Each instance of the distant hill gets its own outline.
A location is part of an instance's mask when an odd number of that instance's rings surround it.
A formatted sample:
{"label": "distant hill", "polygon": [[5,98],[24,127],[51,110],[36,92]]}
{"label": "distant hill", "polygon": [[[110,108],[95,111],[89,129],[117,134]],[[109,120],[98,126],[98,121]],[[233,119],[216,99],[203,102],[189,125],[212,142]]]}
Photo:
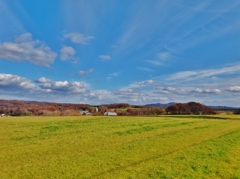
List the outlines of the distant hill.
{"label": "distant hill", "polygon": [[233,110],[240,109],[236,107],[222,106],[207,106],[210,108],[217,110]]}
{"label": "distant hill", "polygon": [[166,108],[175,104],[177,103],[175,102],[172,102],[164,104],[162,103],[148,104],[147,104],[143,106],[152,107],[159,107]]}
{"label": "distant hill", "polygon": [[[166,108],[175,104],[177,103],[175,102],[172,102],[164,104],[162,103],[148,104],[147,104],[143,106],[154,107],[159,107]],[[208,107],[215,110],[235,110],[240,108],[228,106],[209,106],[205,105]]]}

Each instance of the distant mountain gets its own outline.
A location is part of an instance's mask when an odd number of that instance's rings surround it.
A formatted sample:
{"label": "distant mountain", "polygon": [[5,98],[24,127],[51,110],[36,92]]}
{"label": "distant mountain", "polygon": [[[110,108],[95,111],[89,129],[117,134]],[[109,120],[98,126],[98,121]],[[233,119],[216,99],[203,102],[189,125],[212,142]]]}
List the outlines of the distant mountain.
{"label": "distant mountain", "polygon": [[[166,108],[175,104],[177,103],[175,102],[171,102],[169,103],[164,104],[162,103],[148,104],[147,104],[143,106],[153,107]],[[233,110],[240,109],[236,107],[224,106],[206,106],[212,109],[219,110]]]}
{"label": "distant mountain", "polygon": [[236,107],[222,106],[207,106],[213,109],[222,110],[233,110],[240,109]]}
{"label": "distant mountain", "polygon": [[158,108],[162,107],[160,108],[166,108],[172,105],[176,104],[176,102],[169,102],[171,103],[162,104],[162,103],[148,104],[147,104],[143,106],[152,107],[160,107]]}

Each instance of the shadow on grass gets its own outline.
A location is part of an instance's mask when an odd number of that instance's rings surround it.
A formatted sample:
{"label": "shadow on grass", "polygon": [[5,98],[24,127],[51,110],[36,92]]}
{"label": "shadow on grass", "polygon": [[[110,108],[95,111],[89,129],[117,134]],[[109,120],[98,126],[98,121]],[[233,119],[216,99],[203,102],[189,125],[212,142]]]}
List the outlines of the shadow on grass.
{"label": "shadow on grass", "polygon": [[178,118],[190,118],[205,119],[215,119],[226,120],[230,118],[216,116],[212,116],[198,115],[167,115],[164,117],[169,117],[173,118],[171,117]]}

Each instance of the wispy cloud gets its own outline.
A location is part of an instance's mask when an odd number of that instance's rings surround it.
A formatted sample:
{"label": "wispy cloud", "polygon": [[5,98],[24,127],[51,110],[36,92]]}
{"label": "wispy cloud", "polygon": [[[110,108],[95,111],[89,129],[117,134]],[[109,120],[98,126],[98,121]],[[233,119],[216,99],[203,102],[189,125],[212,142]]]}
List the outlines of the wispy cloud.
{"label": "wispy cloud", "polygon": [[154,102],[157,103],[155,102],[160,103],[158,102],[162,103],[166,103],[169,99],[166,97],[143,97],[142,100],[144,103],[152,103]]}
{"label": "wispy cloud", "polygon": [[168,51],[163,51],[157,54],[155,59],[151,60],[146,60],[144,61],[152,64],[160,66],[158,65],[164,65],[162,64],[166,63],[167,60],[170,60],[176,57],[173,55]]}
{"label": "wispy cloud", "polygon": [[155,88],[153,93],[159,94],[172,95],[172,94],[177,95],[185,95],[187,91],[184,89],[172,87],[169,87],[171,86],[167,87],[158,86],[156,87]]}
{"label": "wispy cloud", "polygon": [[161,64],[163,63],[158,60],[145,60],[145,62],[147,62],[151,64],[159,66],[159,65],[163,65]]}
{"label": "wispy cloud", "polygon": [[71,41],[71,42],[80,44],[85,45],[89,44],[90,41],[96,37],[90,36],[86,36],[80,33],[73,32],[71,33],[64,34],[64,38],[66,39],[70,39]]}
{"label": "wispy cloud", "polygon": [[112,91],[112,94],[116,96],[120,96],[122,98],[120,99],[125,99],[125,100],[127,99],[129,101],[136,102],[140,100],[143,95],[144,97],[143,93],[139,92],[141,91],[130,89],[119,89],[121,90]]}
{"label": "wispy cloud", "polygon": [[112,60],[111,59],[110,55],[99,55],[99,59],[100,58],[104,61],[108,60]]}
{"label": "wispy cloud", "polygon": [[[171,11],[171,5],[165,1],[161,1],[157,2],[149,1],[148,5],[142,1],[137,3],[128,0],[129,5],[126,9],[125,13],[129,18],[124,20],[124,25],[116,41],[112,43],[118,46],[115,50],[116,53],[122,53],[125,55],[133,53],[133,49],[137,50],[145,48],[150,44],[151,50],[147,51],[142,51],[141,54],[148,54],[153,52],[151,51],[157,52],[154,51],[155,47],[159,50],[159,42],[162,46],[165,40],[158,36],[160,35],[165,26],[163,24],[169,23],[168,19],[164,18],[169,11]],[[152,46],[151,42],[153,42],[157,39],[160,39],[157,46]],[[150,14],[145,12],[149,12],[149,7],[151,10]],[[158,19],[154,18],[158,16]]]}
{"label": "wispy cloud", "polygon": [[137,70],[148,72],[153,72],[153,70],[149,68],[143,67],[138,67]]}
{"label": "wispy cloud", "polygon": [[168,80],[172,81],[177,80],[188,81],[195,80],[203,78],[207,78],[216,76],[221,75],[237,74],[240,73],[240,64],[232,64],[227,67],[212,69],[205,70],[187,71],[179,72],[170,76],[168,79]]}
{"label": "wispy cloud", "polygon": [[[162,39],[164,44],[160,43],[154,47],[157,49],[163,46],[168,50],[176,54],[179,54],[186,50],[188,50],[202,44],[231,33],[236,32],[240,29],[240,26],[238,22],[237,15],[239,10],[240,2],[236,1],[232,3],[225,3],[223,2],[216,5],[214,1],[197,1],[187,2],[181,1],[183,2],[174,2],[174,5],[168,8],[168,11],[171,12],[171,20],[174,25],[174,28],[172,28],[171,24],[164,21],[165,27],[168,28],[168,33],[163,33],[166,35]],[[177,13],[173,13],[174,8],[179,9],[180,6],[182,10]],[[232,18],[229,19],[230,15]],[[198,19],[196,22],[196,17]],[[178,29],[177,31],[174,29]],[[188,25],[191,24],[191,26]]]}
{"label": "wispy cloud", "polygon": [[157,54],[158,58],[161,60],[167,60],[173,57],[172,53],[171,55],[170,52],[168,52],[164,51],[166,52],[161,52]]}
{"label": "wispy cloud", "polygon": [[47,45],[43,42],[38,40],[34,40],[32,39],[32,35],[29,33],[25,33],[27,34],[23,34],[16,38],[14,42],[5,42],[1,44],[0,45],[0,58],[7,60],[18,61],[18,62],[23,61],[27,61],[31,63],[36,65],[49,67],[54,61],[57,55],[56,53],[52,51],[50,47],[46,46]]}
{"label": "wispy cloud", "polygon": [[111,79],[115,77],[118,77],[119,75],[119,73],[115,72],[111,74],[107,77],[107,79]]}
{"label": "wispy cloud", "polygon": [[[5,34],[17,34],[26,32],[26,30],[23,24],[16,14],[10,7],[11,6],[7,4],[9,3],[10,5],[11,3],[7,1],[0,1],[0,9],[1,15],[0,26],[5,28],[1,28],[0,31],[1,32],[2,32]],[[20,10],[19,6],[19,3],[17,2],[15,3],[13,3],[16,9]],[[17,8],[16,7],[17,5]],[[6,28],[7,27],[9,28]]]}
{"label": "wispy cloud", "polygon": [[[232,3],[222,2],[221,5],[215,6],[211,6],[211,4],[216,3],[212,1],[204,2],[204,1],[200,3],[196,6],[191,6],[186,4],[188,3],[182,2],[184,3],[178,3],[178,5],[189,10],[196,12],[202,12],[218,14],[225,13],[231,11],[232,9],[240,4],[238,1],[236,1]],[[194,1],[193,3],[195,3]]]}
{"label": "wispy cloud", "polygon": [[79,71],[78,74],[83,77],[84,76],[85,76],[93,72],[94,70],[95,69],[90,69],[85,71],[81,70]]}

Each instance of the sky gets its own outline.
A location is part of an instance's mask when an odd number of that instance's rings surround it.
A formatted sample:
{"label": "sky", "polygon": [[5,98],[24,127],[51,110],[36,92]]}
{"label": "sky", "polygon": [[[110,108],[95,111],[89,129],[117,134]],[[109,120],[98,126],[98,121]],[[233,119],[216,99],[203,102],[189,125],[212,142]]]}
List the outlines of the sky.
{"label": "sky", "polygon": [[0,0],[0,99],[10,99],[70,103],[81,103],[95,105],[115,103],[126,103],[138,105],[157,103],[182,102],[196,101],[208,105],[215,105],[240,107],[240,0],[176,0],[172,1],[166,0],[43,0]]}

